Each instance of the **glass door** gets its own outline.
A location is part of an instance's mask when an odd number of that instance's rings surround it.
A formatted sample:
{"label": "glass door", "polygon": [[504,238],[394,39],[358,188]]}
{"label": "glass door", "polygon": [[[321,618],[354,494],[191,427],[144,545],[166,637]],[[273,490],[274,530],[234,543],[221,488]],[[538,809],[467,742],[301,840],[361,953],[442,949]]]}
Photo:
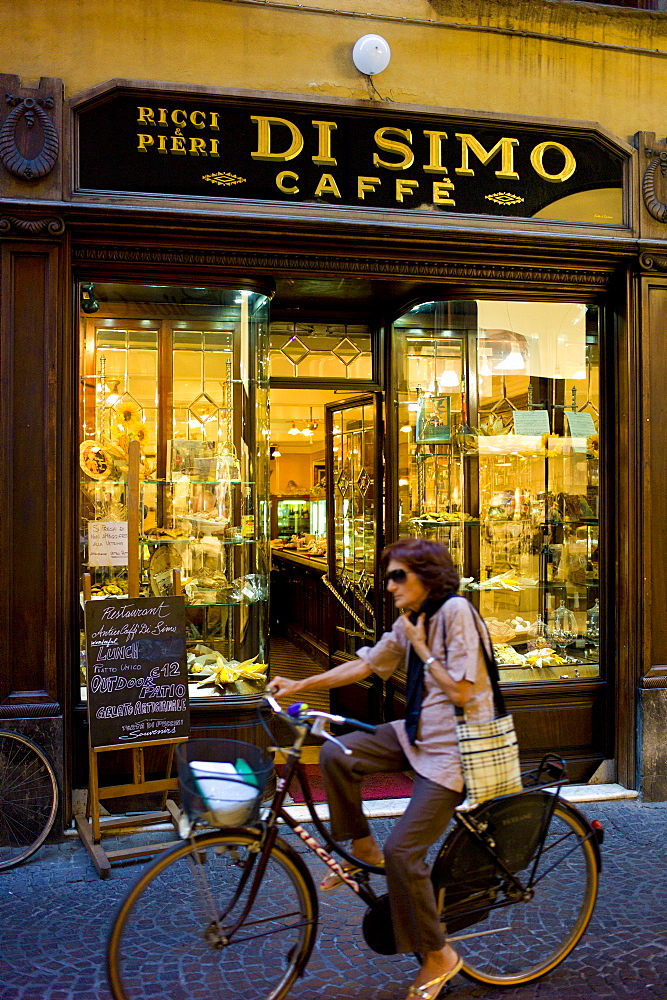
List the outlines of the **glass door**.
{"label": "glass door", "polygon": [[337,636],[335,656],[339,659],[353,657],[360,646],[373,644],[376,640],[381,620],[380,608],[382,593],[378,562],[383,542],[382,517],[382,404],[380,391],[326,406],[326,456],[328,587],[332,593],[332,624]]}

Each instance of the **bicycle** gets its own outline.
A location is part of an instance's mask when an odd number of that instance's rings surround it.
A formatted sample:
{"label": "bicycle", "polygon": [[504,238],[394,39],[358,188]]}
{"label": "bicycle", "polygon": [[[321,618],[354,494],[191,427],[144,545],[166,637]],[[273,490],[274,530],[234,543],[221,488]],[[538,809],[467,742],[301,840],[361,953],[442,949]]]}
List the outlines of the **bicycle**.
{"label": "bicycle", "polygon": [[[161,855],[148,866],[118,910],[108,943],[107,968],[114,1000],[206,1000],[242,997],[246,1000],[282,1000],[305,970],[318,932],[318,901],[312,877],[300,855],[279,834],[280,819],[368,906],[362,926],[367,945],[383,955],[395,951],[387,896],[372,889],[370,879],[384,870],[359,861],[334,842],[316,812],[306,777],[299,762],[304,742],[309,732],[340,743],[322,729],[327,720],[369,731],[376,727],[296,705],[289,716],[268,696],[270,707],[294,731],[294,742],[266,815],[251,825],[199,833]],[[597,896],[602,826],[590,824],[574,807],[559,798],[559,788],[566,780],[563,761],[549,754],[537,770],[525,776],[534,786],[456,814],[456,823],[439,850],[431,875],[449,938],[464,959],[462,973],[475,981],[500,987],[528,983],[551,971],[574,949],[589,923]],[[296,775],[313,823],[326,848],[285,810],[284,798]],[[359,870],[346,872],[330,851]]]}
{"label": "bicycle", "polygon": [[58,784],[54,768],[46,755],[37,744],[23,734],[8,730],[0,730],[0,870],[12,869],[32,856],[45,841],[55,822],[59,799]]}

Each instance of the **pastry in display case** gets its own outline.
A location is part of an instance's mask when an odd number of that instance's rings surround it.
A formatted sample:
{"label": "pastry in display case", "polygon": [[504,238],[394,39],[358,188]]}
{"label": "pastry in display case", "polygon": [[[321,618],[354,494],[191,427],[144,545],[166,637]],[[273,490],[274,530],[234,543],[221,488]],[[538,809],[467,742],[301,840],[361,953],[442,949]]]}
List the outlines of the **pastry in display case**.
{"label": "pastry in display case", "polygon": [[256,292],[95,284],[99,313],[81,316],[82,361],[80,474],[81,568],[92,575],[92,598],[127,595],[128,450],[130,442],[139,441],[141,452],[138,508],[140,596],[150,597],[174,594],[174,570],[178,571],[186,605],[186,634],[191,697],[258,697],[266,683],[269,506],[268,501],[268,388],[266,357],[268,349],[268,299]]}
{"label": "pastry in display case", "polygon": [[398,343],[395,377],[399,390],[399,532],[435,539],[448,545],[461,576],[461,587],[487,621],[503,681],[555,681],[599,676],[600,599],[599,584],[599,436],[600,428],[598,311],[595,307],[569,303],[498,302],[431,302],[418,306],[396,322],[393,335]]}

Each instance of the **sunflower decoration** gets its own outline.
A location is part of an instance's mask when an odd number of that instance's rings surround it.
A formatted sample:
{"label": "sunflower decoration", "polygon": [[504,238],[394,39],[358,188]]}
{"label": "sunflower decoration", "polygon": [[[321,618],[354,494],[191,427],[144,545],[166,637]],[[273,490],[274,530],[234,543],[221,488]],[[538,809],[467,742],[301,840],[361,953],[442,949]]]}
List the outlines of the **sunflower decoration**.
{"label": "sunflower decoration", "polygon": [[142,421],[142,410],[138,403],[128,397],[127,399],[119,401],[114,408],[115,411],[111,430],[114,437],[119,441],[125,436],[128,440],[136,436],[138,430],[143,429],[145,435],[145,425]]}
{"label": "sunflower decoration", "polygon": [[587,454],[595,458],[599,458],[599,435],[596,433],[587,437]]}

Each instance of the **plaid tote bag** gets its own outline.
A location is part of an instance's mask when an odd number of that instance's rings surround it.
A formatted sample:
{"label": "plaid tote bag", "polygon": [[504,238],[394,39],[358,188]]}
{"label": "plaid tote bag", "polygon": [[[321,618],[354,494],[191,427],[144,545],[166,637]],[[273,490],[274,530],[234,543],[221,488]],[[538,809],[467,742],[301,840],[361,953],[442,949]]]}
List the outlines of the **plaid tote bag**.
{"label": "plaid tote bag", "polygon": [[491,655],[487,649],[480,630],[480,621],[471,607],[494,696],[497,718],[485,723],[469,723],[465,721],[465,709],[455,706],[457,720],[457,738],[466,790],[466,799],[460,808],[467,809],[494,797],[517,792],[522,790],[519,756],[519,749],[512,716],[507,714],[502,693],[499,686],[498,669],[490,639]]}

